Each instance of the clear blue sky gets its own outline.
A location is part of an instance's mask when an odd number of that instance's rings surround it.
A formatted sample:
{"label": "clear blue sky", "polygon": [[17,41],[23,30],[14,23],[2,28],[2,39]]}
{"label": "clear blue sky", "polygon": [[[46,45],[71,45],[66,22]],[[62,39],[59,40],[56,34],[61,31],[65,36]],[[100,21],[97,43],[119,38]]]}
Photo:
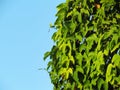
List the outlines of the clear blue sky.
{"label": "clear blue sky", "polygon": [[0,90],[52,90],[52,86],[48,73],[45,71],[43,71],[37,69],[46,67],[47,62],[43,62],[43,54],[47,51],[52,47],[53,43],[51,39],[51,36],[53,32],[52,29],[49,33],[49,24],[54,22],[55,18],[54,16],[56,12],[56,5],[66,0],[0,0]]}

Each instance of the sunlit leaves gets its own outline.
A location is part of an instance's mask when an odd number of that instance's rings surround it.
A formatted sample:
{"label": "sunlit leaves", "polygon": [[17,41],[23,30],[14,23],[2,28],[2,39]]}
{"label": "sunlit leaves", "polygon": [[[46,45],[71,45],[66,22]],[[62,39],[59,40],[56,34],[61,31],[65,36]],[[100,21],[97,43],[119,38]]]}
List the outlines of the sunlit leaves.
{"label": "sunlit leaves", "polygon": [[102,85],[104,84],[104,80],[101,78],[99,79],[98,80],[98,90],[101,90]]}
{"label": "sunlit leaves", "polygon": [[54,85],[54,90],[102,90],[107,90],[111,87],[114,89],[118,90],[118,89],[120,85],[120,16],[119,11],[120,9],[117,1],[115,0],[100,0],[100,2],[95,0],[66,0],[66,2],[61,4],[57,6],[56,20],[53,26],[51,23],[49,27],[57,29],[56,30],[53,35],[52,38],[53,42],[54,40],[54,45],[51,50],[51,51],[45,53],[44,55],[44,59],[50,57],[50,61],[49,61],[47,69],[49,72],[51,79],[51,80]]}
{"label": "sunlit leaves", "polygon": [[116,14],[116,18],[120,19],[120,14]]}
{"label": "sunlit leaves", "polygon": [[115,54],[112,59],[112,63],[114,63],[114,65],[118,67],[120,70],[120,55],[116,54]]}
{"label": "sunlit leaves", "polygon": [[67,68],[69,69],[65,68],[61,68],[59,72],[58,71],[58,75],[62,76],[63,79],[68,79],[69,75],[69,74],[73,74],[73,72],[72,68]]}
{"label": "sunlit leaves", "polygon": [[106,81],[109,82],[111,81],[112,77],[111,73],[112,71],[113,65],[111,64],[109,64],[107,68],[106,75]]}

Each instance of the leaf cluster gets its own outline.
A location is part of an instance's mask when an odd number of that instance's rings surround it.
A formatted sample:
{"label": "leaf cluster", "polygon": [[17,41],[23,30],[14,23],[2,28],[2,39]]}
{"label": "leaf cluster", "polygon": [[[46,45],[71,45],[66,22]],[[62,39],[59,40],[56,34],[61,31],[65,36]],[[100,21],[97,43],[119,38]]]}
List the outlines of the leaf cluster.
{"label": "leaf cluster", "polygon": [[116,90],[120,90],[120,0],[66,0],[66,2],[62,3],[57,6],[58,11],[56,15],[57,18],[53,26],[54,27],[56,28],[56,32],[53,34],[52,38],[55,43],[51,50],[45,53],[44,58],[50,57],[50,61],[49,61],[47,69],[51,78],[51,81],[54,85],[54,90],[111,90],[115,89]]}

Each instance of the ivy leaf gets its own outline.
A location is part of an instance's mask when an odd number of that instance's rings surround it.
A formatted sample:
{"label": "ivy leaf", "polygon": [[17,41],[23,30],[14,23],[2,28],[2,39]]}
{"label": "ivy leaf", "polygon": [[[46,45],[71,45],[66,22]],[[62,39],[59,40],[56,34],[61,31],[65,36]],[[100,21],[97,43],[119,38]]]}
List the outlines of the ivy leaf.
{"label": "ivy leaf", "polygon": [[120,43],[119,43],[111,50],[111,54],[113,52],[120,47]]}
{"label": "ivy leaf", "polygon": [[78,15],[78,20],[81,24],[82,22],[82,16],[80,12]]}
{"label": "ivy leaf", "polygon": [[54,42],[56,41],[55,37],[56,37],[57,32],[55,32],[52,36],[52,38]]}
{"label": "ivy leaf", "polygon": [[104,24],[108,24],[109,26],[110,22],[111,21],[105,21],[107,20],[102,19],[102,23]]}
{"label": "ivy leaf", "polygon": [[61,68],[58,73],[58,75],[60,75],[64,76],[66,74],[67,68]]}
{"label": "ivy leaf", "polygon": [[103,84],[104,88],[104,90],[108,90],[108,83],[106,82],[104,82],[104,86]]}
{"label": "ivy leaf", "polygon": [[117,13],[116,16],[119,20],[120,18],[120,14]]}
{"label": "ivy leaf", "polygon": [[96,42],[98,38],[97,37],[95,34],[93,34],[86,39],[88,45],[87,46],[88,50],[91,49],[93,44],[96,38]]}
{"label": "ivy leaf", "polygon": [[78,84],[79,80],[78,75],[78,71],[75,70],[73,74],[73,78]]}
{"label": "ivy leaf", "polygon": [[72,22],[70,25],[71,32],[72,34],[75,30],[76,26],[76,24]]}
{"label": "ivy leaf", "polygon": [[111,73],[113,66],[112,64],[109,64],[107,68],[106,75],[106,81],[109,82],[111,81],[112,77]]}
{"label": "ivy leaf", "polygon": [[105,32],[104,35],[104,39],[106,39],[112,35],[113,34],[113,30],[108,31],[110,32]]}
{"label": "ivy leaf", "polygon": [[98,77],[91,80],[91,84],[95,86],[98,79],[98,78]]}
{"label": "ivy leaf", "polygon": [[114,78],[116,82],[117,80],[118,84],[119,86],[120,84],[120,74],[119,76]]}
{"label": "ivy leaf", "polygon": [[90,87],[92,85],[90,81],[91,80],[86,80],[85,82],[84,89],[87,90],[91,90]]}
{"label": "ivy leaf", "polygon": [[63,55],[62,54],[61,61],[61,65],[66,64],[67,64],[68,60],[69,60],[68,57],[69,56]]}
{"label": "ivy leaf", "polygon": [[79,90],[82,90],[83,86],[81,83],[78,83],[78,86]]}
{"label": "ivy leaf", "polygon": [[98,81],[98,90],[101,90],[101,86],[104,84],[104,80],[101,78],[99,78]]}
{"label": "ivy leaf", "polygon": [[101,41],[104,35],[101,35],[99,39],[98,37],[98,42],[97,49],[95,50],[100,50],[101,46]]}
{"label": "ivy leaf", "polygon": [[72,11],[68,13],[66,17],[72,16],[73,12],[74,11]]}
{"label": "ivy leaf", "polygon": [[69,55],[70,62],[71,60],[73,65],[74,63],[75,65],[75,61],[73,56]]}
{"label": "ivy leaf", "polygon": [[[81,11],[81,13],[86,13],[84,14],[90,15],[89,11],[86,9],[82,8]],[[85,1],[86,0],[84,0],[84,1]]]}
{"label": "ivy leaf", "polygon": [[70,90],[75,90],[75,82],[73,82],[72,87],[72,89]]}
{"label": "ivy leaf", "polygon": [[47,69],[48,71],[51,66],[52,64],[52,61],[49,61],[47,65]]}
{"label": "ivy leaf", "polygon": [[73,74],[73,72],[72,68],[69,68],[68,71],[68,73]]}
{"label": "ivy leaf", "polygon": [[83,67],[81,67],[77,65],[76,64],[76,69],[74,73],[73,72],[73,77],[76,82],[79,83],[80,82],[79,79],[78,72],[81,72],[79,73],[84,74],[84,72],[82,68]]}
{"label": "ivy leaf", "polygon": [[55,25],[57,26],[55,27],[59,27],[60,26],[63,19],[64,19],[64,15],[60,15],[56,20],[54,24]]}
{"label": "ivy leaf", "polygon": [[[117,34],[113,34],[112,42],[113,41],[115,41],[115,44],[119,43],[118,42],[119,35]],[[117,31],[117,33],[118,33],[118,32]]]}
{"label": "ivy leaf", "polygon": [[105,48],[104,53],[106,56],[109,54],[109,50],[106,50]]}
{"label": "ivy leaf", "polygon": [[117,23],[116,18],[113,18],[112,23]]}
{"label": "ivy leaf", "polygon": [[76,25],[77,24],[72,21],[68,21],[70,22],[65,22],[65,24],[64,24],[70,33],[71,34],[75,31]]}
{"label": "ivy leaf", "polygon": [[83,0],[83,6],[85,7],[87,3],[86,4],[86,0]]}
{"label": "ivy leaf", "polygon": [[50,52],[46,52],[44,55],[44,61],[50,54]]}
{"label": "ivy leaf", "polygon": [[83,56],[79,53],[78,54],[77,52],[76,57],[78,61],[78,64],[82,66],[82,60]]}
{"label": "ivy leaf", "polygon": [[80,66],[76,66],[76,71],[78,71],[82,73],[83,75],[84,73],[84,71],[82,67]]}
{"label": "ivy leaf", "polygon": [[98,52],[97,59],[98,60],[99,60],[100,65],[103,64],[104,64],[103,52],[102,51]]}
{"label": "ivy leaf", "polygon": [[77,33],[75,35],[76,39],[82,42],[82,38],[83,39],[81,35]]}
{"label": "ivy leaf", "polygon": [[57,8],[58,10],[65,7],[67,5],[64,3],[62,3],[58,5]]}
{"label": "ivy leaf", "polygon": [[66,8],[62,8],[64,9],[60,9],[56,15],[57,16],[65,15],[66,13]]}
{"label": "ivy leaf", "polygon": [[114,63],[114,65],[118,67],[120,70],[120,55],[116,54],[115,54],[112,59],[112,63]]}

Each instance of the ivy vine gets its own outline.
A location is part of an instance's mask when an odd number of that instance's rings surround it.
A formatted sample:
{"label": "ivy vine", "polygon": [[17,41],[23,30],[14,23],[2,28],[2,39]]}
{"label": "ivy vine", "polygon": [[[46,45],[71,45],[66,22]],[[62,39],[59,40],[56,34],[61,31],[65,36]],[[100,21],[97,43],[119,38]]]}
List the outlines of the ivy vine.
{"label": "ivy vine", "polygon": [[66,0],[65,2],[58,5],[57,8],[58,11],[56,15],[57,18],[55,22],[51,27],[56,29],[56,32],[53,34],[52,39],[55,43],[55,45],[51,48],[52,49],[44,54],[44,58],[45,60],[48,56],[50,59],[47,69],[49,72],[50,77],[52,82],[54,86],[54,90],[120,90],[120,0]]}

